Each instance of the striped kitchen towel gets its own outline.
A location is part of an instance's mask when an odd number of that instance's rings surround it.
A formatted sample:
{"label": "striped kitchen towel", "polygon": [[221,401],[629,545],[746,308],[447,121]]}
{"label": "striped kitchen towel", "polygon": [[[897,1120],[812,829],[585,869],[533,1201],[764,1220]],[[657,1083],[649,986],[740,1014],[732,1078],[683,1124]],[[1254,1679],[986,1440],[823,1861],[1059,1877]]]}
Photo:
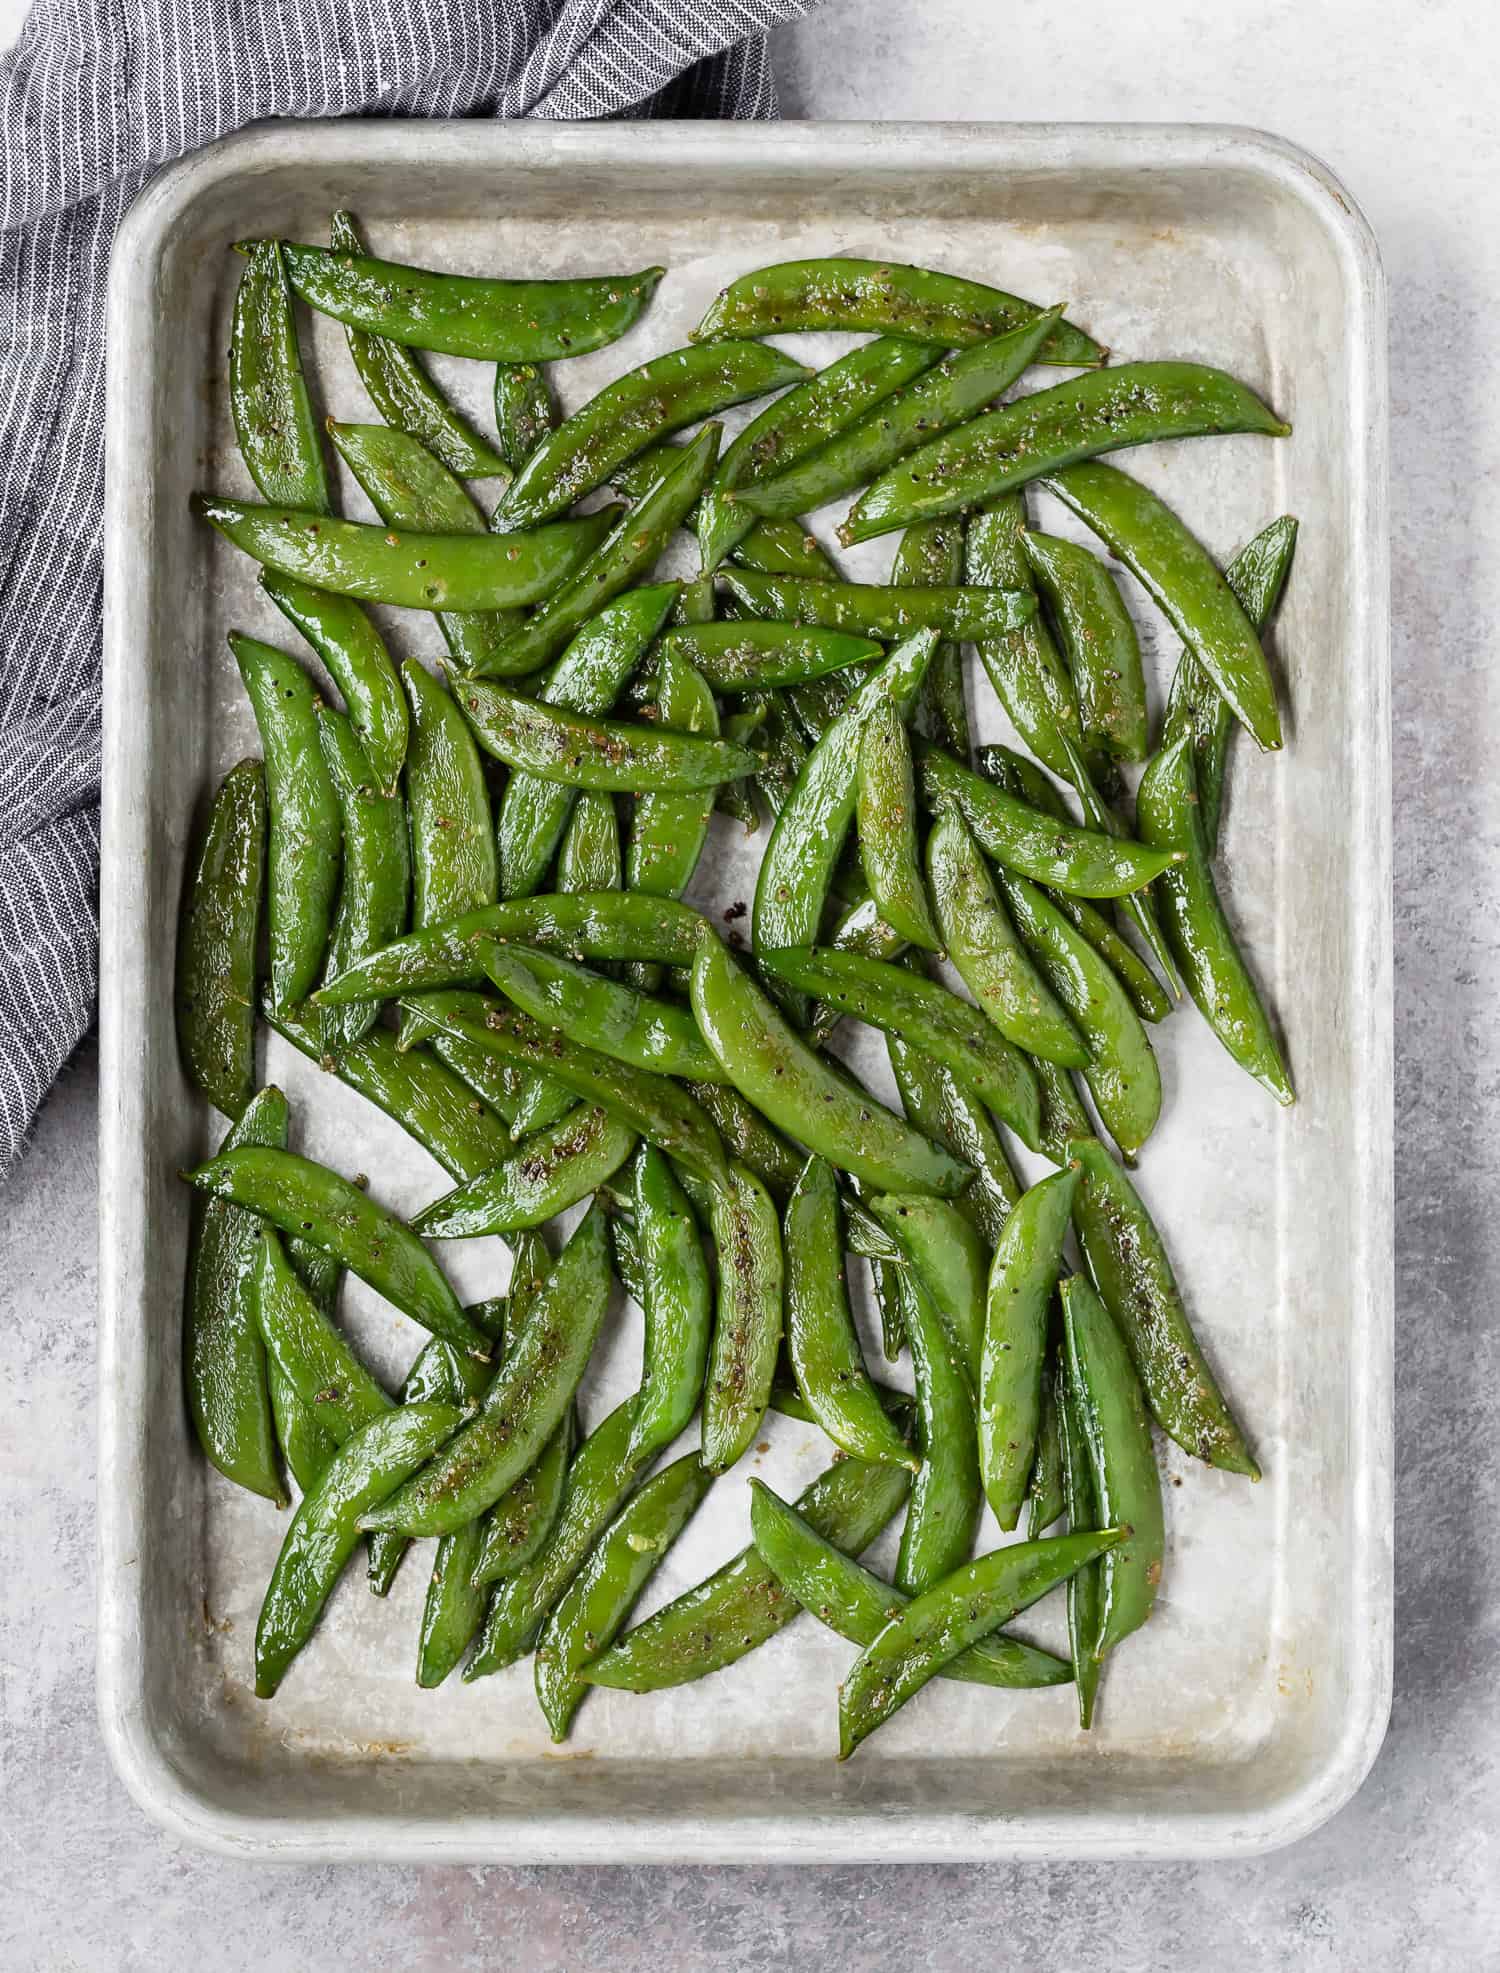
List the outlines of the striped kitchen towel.
{"label": "striped kitchen towel", "polygon": [[104,290],[111,243],[119,219],[149,176],[163,164],[257,119],[356,114],[574,119],[614,116],[771,117],[777,113],[764,33],[806,11],[812,0],[37,0],[14,50],[0,62],[0,126],[3,227],[0,243],[0,847],[0,1178],[15,1162],[42,1097],[91,1022],[97,983]]}

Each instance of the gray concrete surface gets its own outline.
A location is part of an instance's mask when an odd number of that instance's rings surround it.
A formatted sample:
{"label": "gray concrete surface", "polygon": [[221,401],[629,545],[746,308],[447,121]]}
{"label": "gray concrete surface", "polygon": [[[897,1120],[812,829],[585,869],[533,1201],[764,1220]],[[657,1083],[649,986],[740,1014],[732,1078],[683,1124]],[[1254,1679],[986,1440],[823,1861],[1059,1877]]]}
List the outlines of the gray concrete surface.
{"label": "gray concrete surface", "polygon": [[888,1968],[1138,1968],[1186,1959],[1238,1973],[1336,1968],[1381,1973],[1499,1965],[1496,1503],[1500,1466],[1495,1331],[1497,1137],[1500,826],[1500,687],[1491,661],[1500,606],[1495,507],[1500,405],[1492,384],[1500,311],[1499,140],[1491,93],[1497,35],[1485,11],[1455,0],[1329,1],[1314,12],[1290,1],[1139,0],[1131,9],[1067,9],[1021,0],[838,0],[780,39],[777,55],[788,115],[1227,119],[1273,127],[1329,158],[1373,218],[1391,274],[1394,414],[1399,1458],[1396,1695],[1389,1740],[1364,1791],[1332,1824],[1291,1851],[1235,1866],[733,1871],[269,1869],[232,1865],[175,1848],[142,1820],[109,1773],[94,1723],[92,1681],[95,1052],[87,1045],[48,1106],[29,1157],[0,1204],[0,1270],[8,1387],[0,1459],[0,1962],[5,1969],[256,1968],[549,1969]]}

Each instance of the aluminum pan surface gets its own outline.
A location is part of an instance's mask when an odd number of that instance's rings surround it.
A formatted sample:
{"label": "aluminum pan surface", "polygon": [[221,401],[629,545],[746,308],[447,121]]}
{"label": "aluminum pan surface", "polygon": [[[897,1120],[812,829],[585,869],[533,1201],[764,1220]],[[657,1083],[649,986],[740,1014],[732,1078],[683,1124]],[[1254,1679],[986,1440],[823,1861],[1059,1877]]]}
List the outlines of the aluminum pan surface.
{"label": "aluminum pan surface", "polygon": [[[1348,1798],[1377,1750],[1388,1704],[1390,1619],[1390,997],[1383,285],[1369,233],[1320,165],[1280,142],[1242,131],[1038,126],[453,126],[360,124],[268,126],[191,160],[156,180],[121,231],[111,300],[102,1007],[101,1714],[117,1765],[144,1805],[184,1835],[247,1855],[590,1861],[1245,1853],[1304,1833]],[[336,202],[356,208],[380,251],[460,268],[562,272],[665,261],[672,273],[631,339],[554,371],[567,405],[626,364],[680,341],[722,281],[760,261],[840,250],[944,265],[1068,307],[1121,356],[1174,354],[1222,363],[1263,391],[1297,428],[1284,445],[1240,438],[1138,452],[1125,464],[1165,491],[1222,556],[1287,508],[1305,523],[1273,650],[1287,682],[1288,751],[1273,763],[1238,745],[1225,836],[1228,900],[1287,1029],[1301,1102],[1282,1117],[1187,1013],[1161,1031],[1166,1113],[1140,1173],[1206,1341],[1255,1439],[1268,1478],[1256,1489],[1167,1453],[1170,1552],[1159,1615],[1111,1666],[1095,1732],[1075,1731],[1071,1694],[930,1690],[843,1769],[834,1764],[834,1691],[850,1650],[809,1621],[714,1681],[649,1698],[595,1695],[563,1750],[550,1748],[525,1665],[476,1686],[418,1693],[411,1673],[426,1558],[412,1555],[385,1605],[352,1573],[274,1706],[251,1697],[249,1641],[281,1529],[274,1513],[204,1473],[181,1419],[177,1340],[186,1205],[173,1173],[216,1135],[177,1072],[169,1003],[176,904],[193,797],[256,741],[222,638],[236,624],[295,645],[240,560],[189,522],[190,486],[245,491],[222,387],[235,236],[273,229],[315,238]],[[372,1175],[381,1198],[410,1211],[447,1181],[395,1128],[273,1041],[264,1072],[290,1090],[301,1147]],[[674,1594],[747,1538],[740,1475],[721,1482],[642,1606]],[[825,1460],[812,1429],[774,1419],[747,1467],[792,1490]],[[338,416],[371,417],[334,324],[316,324],[312,371]],[[632,1386],[639,1317],[627,1312],[585,1386],[590,1421]],[[394,1376],[417,1338],[389,1309],[356,1292],[348,1303],[363,1346]],[[697,894],[720,905],[750,896],[755,854],[721,830]],[[445,1251],[461,1289],[490,1291],[504,1278],[503,1249],[480,1241]],[[1158,700],[1176,642],[1132,593]],[[488,370],[438,362],[443,380],[482,417]],[[435,625],[388,619],[398,653],[440,654]],[[850,574],[884,570],[890,543],[844,558]],[[974,693],[980,735],[1004,734],[993,700]],[[1046,1608],[1030,1634],[1060,1643],[1060,1609]],[[1077,533],[1055,506],[1037,507],[1041,524]],[[840,345],[789,338],[822,361]]]}

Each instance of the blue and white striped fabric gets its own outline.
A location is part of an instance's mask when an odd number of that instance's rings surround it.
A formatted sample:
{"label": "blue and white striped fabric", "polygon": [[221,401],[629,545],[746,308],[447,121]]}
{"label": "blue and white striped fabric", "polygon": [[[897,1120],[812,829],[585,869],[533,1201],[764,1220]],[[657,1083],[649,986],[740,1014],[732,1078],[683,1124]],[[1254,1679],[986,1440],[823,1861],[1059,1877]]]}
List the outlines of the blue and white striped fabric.
{"label": "blue and white striped fabric", "polygon": [[0,706],[0,1178],[19,1154],[39,1103],[90,1023],[96,997],[104,295],[110,247],[120,217],[154,169],[257,119],[355,114],[586,118],[614,116],[774,117],[777,108],[763,34],[806,10],[813,0],[37,0],[15,49],[0,65]]}

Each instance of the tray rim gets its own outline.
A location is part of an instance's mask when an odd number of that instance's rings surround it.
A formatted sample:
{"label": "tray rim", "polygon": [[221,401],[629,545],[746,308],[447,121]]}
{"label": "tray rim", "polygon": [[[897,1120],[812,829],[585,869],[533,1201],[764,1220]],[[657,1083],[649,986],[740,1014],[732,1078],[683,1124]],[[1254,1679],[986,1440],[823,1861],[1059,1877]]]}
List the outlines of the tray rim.
{"label": "tray rim", "polygon": [[[113,1768],[139,1806],[175,1837],[223,1854],[272,1860],[773,1863],[1243,1857],[1281,1847],[1314,1830],[1350,1801],[1384,1741],[1392,1687],[1393,1368],[1394,1266],[1388,436],[1385,276],[1372,227],[1334,173],[1308,150],[1264,130],[1221,124],[814,122],[768,124],[419,122],[282,120],[241,131],[167,167],[143,188],[116,235],[108,290],[100,1020],[99,1273],[98,1713]],[[1363,719],[1369,769],[1356,793],[1369,908],[1359,919],[1354,958],[1362,1142],[1350,1379],[1354,1553],[1350,1558],[1351,1632],[1358,1640],[1340,1737],[1323,1764],[1299,1789],[1259,1809],[1214,1815],[1125,1816],[735,1815],[689,1827],[670,1811],[624,1818],[593,1813],[427,1817],[346,1813],[278,1817],[229,1809],[197,1789],[147,1723],[138,1611],[144,1594],[146,1343],[129,1318],[141,1286],[133,1146],[142,1128],[140,955],[128,947],[132,869],[148,850],[144,811],[129,777],[128,655],[147,635],[144,586],[130,581],[134,541],[149,524],[149,494],[130,469],[146,438],[139,385],[152,359],[154,270],[166,240],[197,199],[229,179],[318,155],[321,163],[472,164],[476,145],[541,166],[585,159],[628,167],[646,145],[655,159],[852,166],[891,154],[996,168],[1111,170],[1229,166],[1269,178],[1313,213],[1350,275],[1349,359],[1364,415],[1350,448],[1356,476],[1357,620],[1370,669]]]}

